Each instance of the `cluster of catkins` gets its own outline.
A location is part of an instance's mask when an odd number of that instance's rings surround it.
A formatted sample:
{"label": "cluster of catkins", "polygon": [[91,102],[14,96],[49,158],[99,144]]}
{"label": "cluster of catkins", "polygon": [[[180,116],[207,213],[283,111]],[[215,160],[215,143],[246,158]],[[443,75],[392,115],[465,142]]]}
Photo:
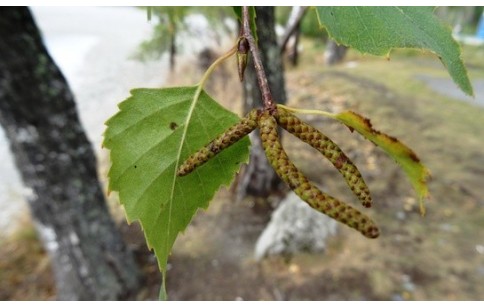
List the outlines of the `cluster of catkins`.
{"label": "cluster of catkins", "polygon": [[321,191],[312,183],[306,177],[290,160],[283,148],[279,138],[277,128],[279,126],[314,148],[327,158],[342,175],[350,188],[365,207],[371,207],[371,198],[369,190],[357,168],[335,143],[322,133],[310,125],[304,122],[290,112],[278,107],[274,111],[253,109],[239,122],[228,129],[190,157],[180,166],[177,172],[178,176],[186,175],[226,148],[238,141],[258,127],[265,152],[268,160],[280,178],[303,200],[313,208],[346,225],[357,230],[369,238],[375,238],[379,236],[379,231],[376,225],[367,215]]}

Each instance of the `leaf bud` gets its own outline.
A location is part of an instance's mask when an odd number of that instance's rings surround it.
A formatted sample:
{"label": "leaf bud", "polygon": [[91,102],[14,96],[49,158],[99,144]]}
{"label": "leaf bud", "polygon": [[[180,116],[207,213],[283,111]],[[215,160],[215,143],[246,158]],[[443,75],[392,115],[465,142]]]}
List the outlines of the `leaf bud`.
{"label": "leaf bud", "polygon": [[241,82],[243,81],[245,69],[246,69],[248,60],[249,44],[246,38],[242,37],[240,37],[237,44],[237,62],[239,79]]}

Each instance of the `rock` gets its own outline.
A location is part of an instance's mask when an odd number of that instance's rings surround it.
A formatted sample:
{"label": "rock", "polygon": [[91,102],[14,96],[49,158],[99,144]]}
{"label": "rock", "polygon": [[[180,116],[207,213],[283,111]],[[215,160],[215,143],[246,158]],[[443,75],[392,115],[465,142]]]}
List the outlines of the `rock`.
{"label": "rock", "polygon": [[307,203],[303,201],[294,193],[290,192],[281,202],[277,209],[272,214],[271,220],[258,239],[255,248],[255,258],[259,261],[264,258],[271,255],[281,255],[289,257],[299,252],[320,252],[324,251],[328,237],[334,235],[336,231],[337,222],[330,218],[312,209]]}

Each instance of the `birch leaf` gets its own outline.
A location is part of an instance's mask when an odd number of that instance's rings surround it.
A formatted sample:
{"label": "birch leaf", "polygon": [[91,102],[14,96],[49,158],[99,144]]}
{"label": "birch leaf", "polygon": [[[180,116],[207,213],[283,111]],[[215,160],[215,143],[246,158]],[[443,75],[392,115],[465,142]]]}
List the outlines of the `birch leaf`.
{"label": "birch leaf", "polygon": [[238,116],[222,107],[203,91],[197,93],[197,86],[159,89],[136,89],[131,91],[131,96],[119,105],[120,111],[106,122],[107,127],[104,137],[104,146],[109,149],[112,165],[109,171],[109,191],[117,191],[121,202],[124,206],[128,222],[139,220],[150,248],[154,249],[160,269],[165,277],[167,260],[177,235],[184,230],[191,220],[198,208],[206,209],[215,193],[222,185],[229,185],[242,163],[248,161],[249,141],[246,137],[225,150],[189,175],[182,177],[176,175],[177,168],[188,157],[230,126],[239,121]]}
{"label": "birch leaf", "polygon": [[461,57],[460,45],[453,39],[450,27],[443,24],[433,13],[433,7],[318,7],[316,11],[320,25],[326,28],[331,37],[335,39],[338,43],[355,49],[361,52],[376,55],[389,55],[392,48],[412,48],[428,50],[437,55],[444,65],[454,81],[464,93],[473,96],[473,90],[465,67]]}

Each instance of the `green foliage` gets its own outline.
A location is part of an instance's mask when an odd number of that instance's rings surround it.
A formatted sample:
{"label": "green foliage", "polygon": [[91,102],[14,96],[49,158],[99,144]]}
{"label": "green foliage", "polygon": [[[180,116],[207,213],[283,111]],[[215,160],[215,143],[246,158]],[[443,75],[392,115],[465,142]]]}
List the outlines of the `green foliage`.
{"label": "green foliage", "polygon": [[311,8],[310,7],[302,19],[300,27],[301,31],[301,32],[304,36],[314,38],[321,38],[323,34],[323,40],[324,39],[328,36],[324,30],[323,33],[322,32],[320,28],[319,21],[316,14],[314,14],[313,10],[315,9]]}
{"label": "green foliage", "polygon": [[141,60],[154,59],[159,58],[162,54],[170,49],[173,42],[175,42],[175,47],[178,48],[175,39],[180,32],[189,30],[186,18],[189,14],[194,14],[199,13],[204,15],[209,21],[212,27],[217,27],[222,26],[221,29],[225,29],[222,22],[225,17],[231,16],[229,8],[224,7],[174,7],[151,7],[147,8],[148,19],[155,21],[153,36],[149,39],[142,42],[135,57]]}
{"label": "green foliage", "polygon": [[198,87],[182,87],[159,89],[134,89],[131,96],[119,105],[120,111],[106,122],[107,127],[104,138],[104,146],[109,149],[112,163],[109,173],[109,191],[118,191],[120,200],[124,206],[129,223],[138,219],[144,231],[148,246],[154,249],[161,270],[165,275],[167,260],[172,246],[178,234],[186,228],[198,208],[206,208],[220,186],[229,184],[242,163],[248,161],[248,150],[249,142],[247,137],[222,152],[189,175],[182,177],[176,175],[177,169],[187,157],[239,120],[238,116],[223,108]]}
{"label": "green foliage", "polygon": [[468,95],[473,95],[473,90],[460,54],[460,47],[452,37],[450,29],[441,23],[433,13],[433,8],[425,7],[318,7],[316,11],[321,25],[325,27],[330,35],[339,43],[353,48],[361,52],[377,55],[389,55],[392,48],[415,48],[428,50],[436,54],[441,60],[456,84]]}
{"label": "green foliage", "polygon": [[[306,13],[301,21],[300,28],[301,34],[306,37],[317,38],[321,39],[322,34],[317,16],[312,12],[315,8],[308,8]],[[290,15],[292,7],[288,7],[284,6],[285,7],[277,7],[275,11],[276,13],[276,22],[281,25],[285,26]]]}
{"label": "green foliage", "polygon": [[149,21],[150,20],[156,19],[156,24],[154,27],[153,37],[141,43],[139,51],[136,55],[137,58],[144,60],[160,57],[165,51],[169,50],[173,39],[176,35],[177,31],[185,30],[187,25],[183,22],[190,7],[149,7],[147,9]]}
{"label": "green foliage", "polygon": [[280,7],[276,7],[275,10],[275,19],[277,24],[284,25],[286,24],[291,12],[292,7],[288,6],[284,6]]}

